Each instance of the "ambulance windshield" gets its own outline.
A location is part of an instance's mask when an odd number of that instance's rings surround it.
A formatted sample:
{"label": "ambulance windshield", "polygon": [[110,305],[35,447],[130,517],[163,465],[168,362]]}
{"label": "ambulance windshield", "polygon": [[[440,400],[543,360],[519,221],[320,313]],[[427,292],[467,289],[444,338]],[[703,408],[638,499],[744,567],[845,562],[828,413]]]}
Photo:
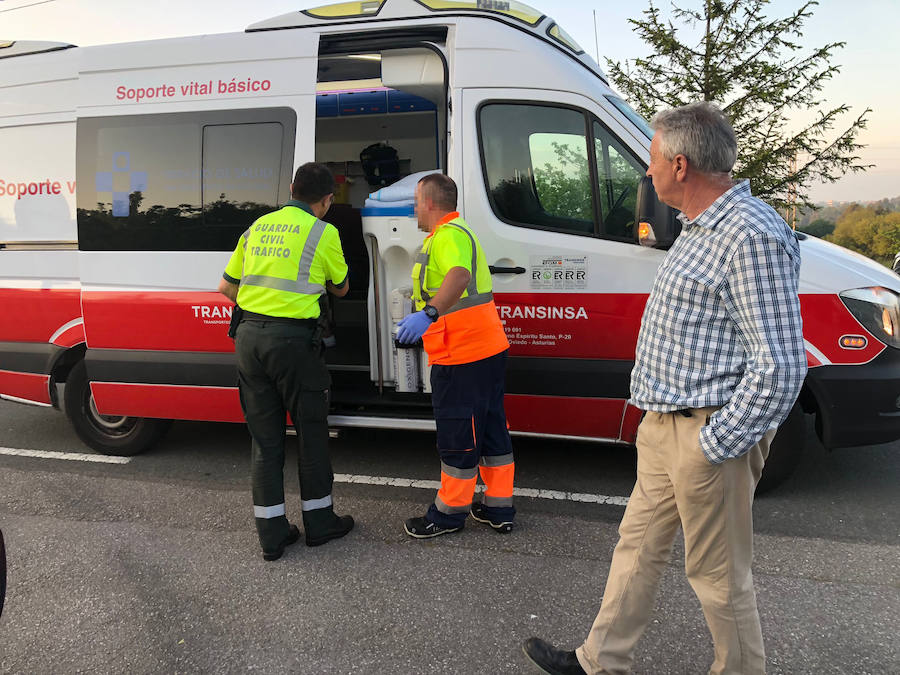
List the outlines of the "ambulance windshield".
{"label": "ambulance windshield", "polygon": [[636,126],[648,139],[652,139],[654,132],[652,128],[644,118],[633,109],[621,98],[614,96],[607,95],[606,98]]}

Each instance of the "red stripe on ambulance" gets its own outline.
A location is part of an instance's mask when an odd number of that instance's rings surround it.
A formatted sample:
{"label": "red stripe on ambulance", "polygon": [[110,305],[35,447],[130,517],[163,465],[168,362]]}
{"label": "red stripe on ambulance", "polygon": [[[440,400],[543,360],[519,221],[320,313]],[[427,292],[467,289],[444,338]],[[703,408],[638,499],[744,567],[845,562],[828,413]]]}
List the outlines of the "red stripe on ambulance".
{"label": "red stripe on ambulance", "polygon": [[81,317],[80,292],[77,288],[63,289],[0,288],[0,306],[3,310],[0,314],[0,342],[48,342],[57,330],[68,322]]}
{"label": "red stripe on ambulance", "polygon": [[146,417],[166,419],[199,420],[218,422],[243,422],[244,418],[241,410],[238,389],[234,387],[211,387],[94,382],[90,386],[98,411],[105,415]]}
{"label": "red stripe on ambulance", "polygon": [[613,439],[617,439],[619,435],[625,399],[605,399],[507,394],[503,402],[511,431]]}
{"label": "red stripe on ambulance", "polygon": [[12,372],[0,369],[0,393],[26,400],[46,404],[51,404],[49,392],[49,375]]}

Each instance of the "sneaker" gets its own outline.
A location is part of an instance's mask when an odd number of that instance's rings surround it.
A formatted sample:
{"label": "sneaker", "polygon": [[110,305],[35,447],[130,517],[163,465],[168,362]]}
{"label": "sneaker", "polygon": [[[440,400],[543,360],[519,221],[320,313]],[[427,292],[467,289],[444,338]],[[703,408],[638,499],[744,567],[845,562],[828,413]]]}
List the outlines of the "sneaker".
{"label": "sneaker", "polygon": [[523,645],[523,650],[528,658],[545,673],[549,675],[586,675],[577,658],[574,651],[566,651],[558,649],[549,643],[537,637],[531,637]]}
{"label": "sneaker", "polygon": [[269,552],[263,552],[263,558],[267,561],[274,561],[279,559],[283,554],[286,547],[296,543],[299,539],[301,534],[299,529],[295,524],[290,524],[288,534],[275,551]]}
{"label": "sneaker", "polygon": [[485,514],[483,505],[477,503],[472,505],[470,513],[471,517],[478,522],[486,524],[492,527],[495,532],[503,534],[512,532],[514,524],[512,521],[497,522],[492,520]]}
{"label": "sneaker", "polygon": [[417,539],[432,538],[444,534],[456,532],[462,529],[462,527],[450,528],[445,528],[427,520],[422,516],[417,518],[411,518],[406,521],[404,525],[405,532],[410,536]]}

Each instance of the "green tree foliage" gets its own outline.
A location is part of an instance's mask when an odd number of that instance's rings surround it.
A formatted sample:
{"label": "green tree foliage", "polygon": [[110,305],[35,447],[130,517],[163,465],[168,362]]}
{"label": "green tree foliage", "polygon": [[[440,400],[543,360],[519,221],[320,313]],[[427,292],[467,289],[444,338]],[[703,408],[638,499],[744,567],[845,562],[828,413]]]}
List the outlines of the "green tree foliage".
{"label": "green tree foliage", "polygon": [[576,137],[572,143],[564,143],[554,140],[550,141],[549,145],[555,155],[555,162],[548,161],[534,169],[535,186],[542,209],[546,214],[593,222],[592,192],[589,173],[589,163],[583,137]]}
{"label": "green tree foliage", "polygon": [[[821,90],[840,69],[831,63],[834,53],[846,44],[838,41],[807,51],[799,44],[804,24],[818,2],[809,0],[787,17],[770,19],[764,13],[769,0],[692,0],[689,8],[673,5],[671,20],[666,20],[651,0],[641,19],[629,20],[638,35],[653,49],[650,56],[623,63],[606,60],[610,75],[615,84],[645,117],[651,117],[656,111],[701,100],[717,103],[731,119],[740,145],[735,177],[750,179],[754,193],[778,208],[790,204],[792,189],[798,206],[813,207],[808,198],[808,186],[821,182],[833,182],[846,173],[864,170],[869,167],[859,161],[857,136],[866,124],[867,109],[836,134],[833,130],[851,108],[845,104],[822,107]],[[817,117],[798,130],[789,126],[792,115],[814,109]]]}
{"label": "green tree foliage", "polygon": [[875,209],[854,204],[846,210],[837,222],[833,234],[826,238],[832,242],[858,252],[889,267],[896,253],[900,250],[900,212],[880,213]]}
{"label": "green tree foliage", "polygon": [[821,238],[825,237],[834,232],[836,226],[835,222],[825,219],[819,218],[806,225],[798,229],[808,234]]}

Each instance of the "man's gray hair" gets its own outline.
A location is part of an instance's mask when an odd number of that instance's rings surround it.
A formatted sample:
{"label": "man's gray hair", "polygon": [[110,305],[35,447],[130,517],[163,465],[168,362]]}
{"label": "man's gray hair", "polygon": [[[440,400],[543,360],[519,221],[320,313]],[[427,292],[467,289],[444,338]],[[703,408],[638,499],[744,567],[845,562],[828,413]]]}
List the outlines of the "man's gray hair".
{"label": "man's gray hair", "polygon": [[686,156],[690,164],[699,171],[705,173],[730,173],[736,161],[737,155],[737,144],[734,132],[729,121],[721,109],[709,102],[703,101],[659,112],[651,119],[651,126],[660,133],[660,148],[664,157],[669,160],[680,154]]}

